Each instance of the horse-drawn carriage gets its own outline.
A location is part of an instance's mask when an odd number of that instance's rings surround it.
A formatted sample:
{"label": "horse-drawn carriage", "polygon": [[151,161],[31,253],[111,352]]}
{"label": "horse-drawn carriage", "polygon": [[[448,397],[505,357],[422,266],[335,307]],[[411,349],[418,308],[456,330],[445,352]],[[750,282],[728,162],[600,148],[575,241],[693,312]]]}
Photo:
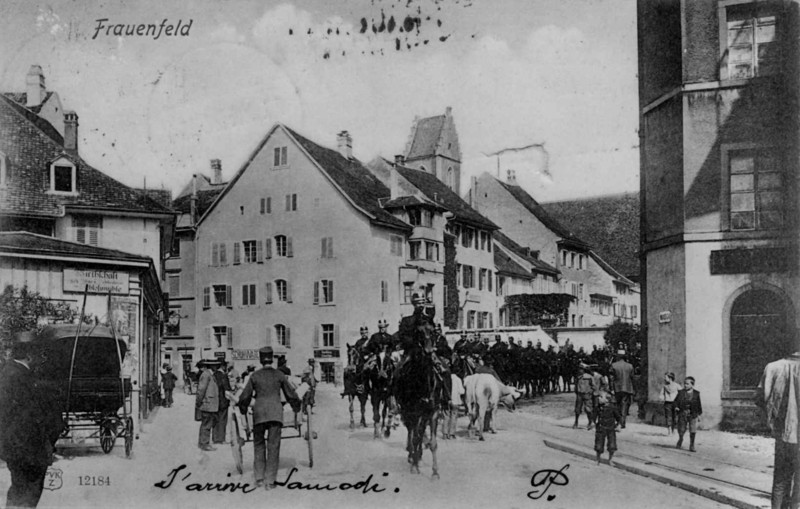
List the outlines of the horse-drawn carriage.
{"label": "horse-drawn carriage", "polygon": [[53,325],[47,327],[37,336],[46,358],[42,367],[42,375],[47,385],[54,391],[55,399],[62,409],[62,415],[66,426],[59,439],[74,441],[97,440],[103,452],[110,453],[119,437],[123,439],[126,457],[130,457],[134,439],[134,424],[132,416],[131,380],[122,373],[122,364],[128,349],[125,340],[115,338],[112,330],[106,327],[82,324],[78,325]]}

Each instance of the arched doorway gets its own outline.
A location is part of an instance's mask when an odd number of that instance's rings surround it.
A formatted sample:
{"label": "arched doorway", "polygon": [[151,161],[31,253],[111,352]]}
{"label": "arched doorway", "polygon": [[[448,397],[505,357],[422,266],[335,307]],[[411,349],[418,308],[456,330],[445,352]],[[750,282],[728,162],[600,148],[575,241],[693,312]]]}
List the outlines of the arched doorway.
{"label": "arched doorway", "polygon": [[785,298],[774,291],[763,289],[750,289],[736,298],[730,311],[730,390],[751,389],[757,386],[766,364],[792,353],[793,347],[791,336],[788,332],[788,307]]}

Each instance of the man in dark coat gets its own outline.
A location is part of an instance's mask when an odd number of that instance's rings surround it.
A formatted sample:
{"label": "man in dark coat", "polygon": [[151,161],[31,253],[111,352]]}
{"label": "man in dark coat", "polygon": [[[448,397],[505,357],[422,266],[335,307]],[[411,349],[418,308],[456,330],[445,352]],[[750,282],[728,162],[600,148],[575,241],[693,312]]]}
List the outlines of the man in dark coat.
{"label": "man in dark coat", "polygon": [[229,400],[223,396],[225,393],[232,390],[227,374],[225,363],[219,365],[213,374],[218,388],[219,400],[219,409],[217,413],[217,419],[213,429],[213,442],[217,444],[222,444],[226,442],[226,433],[228,416]]}
{"label": "man in dark coat", "polygon": [[217,450],[210,444],[211,432],[215,428],[219,407],[220,393],[213,373],[217,362],[204,360],[197,363],[201,371],[199,378],[196,396],[196,412],[199,412],[200,422],[201,422],[199,431],[198,446],[201,450],[208,451]]}
{"label": "man in dark coat", "polygon": [[165,398],[165,407],[171,407],[173,403],[173,393],[177,379],[176,375],[172,371],[172,366],[168,366],[164,369],[166,370],[162,377],[162,384],[164,392]]}
{"label": "man in dark coat", "polygon": [[359,353],[362,362],[366,361],[369,357],[372,351],[372,347],[373,347],[370,335],[369,334],[368,327],[362,326],[360,329],[360,336],[358,340],[354,343],[354,346]]}
{"label": "man in dark coat", "polygon": [[622,416],[621,428],[626,428],[626,419],[634,392],[633,379],[633,366],[626,361],[626,356],[624,351],[620,350],[618,353],[618,360],[611,365],[613,376],[613,386],[617,404]]}
{"label": "man in dark coat", "polygon": [[61,409],[53,393],[47,389],[43,382],[33,371],[43,360],[39,347],[30,341],[17,340],[12,347],[12,359],[6,362],[0,372],[0,458],[6,462],[11,475],[11,484],[7,496],[6,507],[36,507],[40,499],[48,466],[53,462],[54,446],[63,428]]}
{"label": "man in dark coat", "polygon": [[440,323],[435,324],[435,332],[436,338],[435,345],[435,349],[437,356],[441,359],[446,359],[450,360],[452,356],[452,350],[449,346],[447,340],[442,331],[442,327]]}
{"label": "man in dark coat", "polygon": [[382,319],[378,323],[378,332],[372,335],[364,348],[364,352],[369,356],[376,355],[383,351],[385,345],[390,351],[393,347],[392,336],[387,331],[388,325],[387,321]]}
{"label": "man in dark coat", "polygon": [[253,410],[254,471],[257,486],[263,486],[268,490],[275,487],[279,463],[281,434],[283,423],[283,408],[281,402],[281,391],[294,411],[299,413],[301,404],[293,386],[282,372],[273,367],[273,351],[271,347],[263,347],[259,352],[262,367],[251,375],[238,399],[239,405],[246,408],[255,392],[255,404]]}
{"label": "man in dark coat", "polygon": [[700,392],[694,389],[695,378],[687,376],[684,381],[684,389],[680,390],[675,400],[675,410],[678,416],[678,429],[679,439],[676,446],[678,448],[682,447],[684,435],[687,430],[690,432],[690,451],[695,453],[695,440],[697,428],[697,423],[699,416],[703,413]]}

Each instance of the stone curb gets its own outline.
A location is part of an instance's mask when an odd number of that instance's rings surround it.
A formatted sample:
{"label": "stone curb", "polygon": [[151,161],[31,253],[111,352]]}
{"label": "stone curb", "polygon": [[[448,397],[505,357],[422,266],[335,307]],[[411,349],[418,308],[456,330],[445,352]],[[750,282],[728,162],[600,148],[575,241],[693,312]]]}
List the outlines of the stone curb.
{"label": "stone curb", "polygon": [[[620,459],[615,458],[613,466],[636,475],[647,477],[664,484],[674,486],[712,500],[741,509],[768,509],[771,505],[769,500],[758,497],[752,490],[721,484],[708,486],[709,480],[700,478],[692,474],[675,471],[648,464],[644,461],[633,458],[627,457]],[[594,450],[553,439],[545,439],[544,443],[548,447],[595,461],[597,456]],[[723,494],[721,490],[731,494],[730,496]],[[608,463],[607,459],[603,459],[603,463]],[[705,488],[699,483],[706,484]]]}

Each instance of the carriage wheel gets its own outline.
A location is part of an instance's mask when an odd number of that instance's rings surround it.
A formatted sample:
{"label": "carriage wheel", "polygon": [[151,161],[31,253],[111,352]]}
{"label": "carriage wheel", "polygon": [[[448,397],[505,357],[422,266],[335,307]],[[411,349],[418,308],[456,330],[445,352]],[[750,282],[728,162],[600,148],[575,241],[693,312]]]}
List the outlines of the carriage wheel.
{"label": "carriage wheel", "polygon": [[105,454],[110,453],[113,448],[115,444],[116,438],[116,433],[114,428],[112,424],[106,423],[102,423],[100,426],[100,442],[101,448]]}
{"label": "carriage wheel", "polygon": [[313,441],[316,437],[316,433],[312,429],[312,416],[311,407],[306,407],[306,416],[307,418],[305,438],[308,448],[309,468],[313,468]]}
{"label": "carriage wheel", "polygon": [[132,417],[127,417],[125,422],[126,424],[125,447],[125,452],[126,458],[130,458],[132,450],[133,445],[134,431],[134,426]]}
{"label": "carriage wheel", "polygon": [[242,438],[238,423],[238,420],[234,414],[237,410],[234,408],[228,415],[228,426],[231,431],[231,437],[230,441],[232,453],[236,469],[239,474],[243,474],[243,464],[242,445],[244,441]]}

